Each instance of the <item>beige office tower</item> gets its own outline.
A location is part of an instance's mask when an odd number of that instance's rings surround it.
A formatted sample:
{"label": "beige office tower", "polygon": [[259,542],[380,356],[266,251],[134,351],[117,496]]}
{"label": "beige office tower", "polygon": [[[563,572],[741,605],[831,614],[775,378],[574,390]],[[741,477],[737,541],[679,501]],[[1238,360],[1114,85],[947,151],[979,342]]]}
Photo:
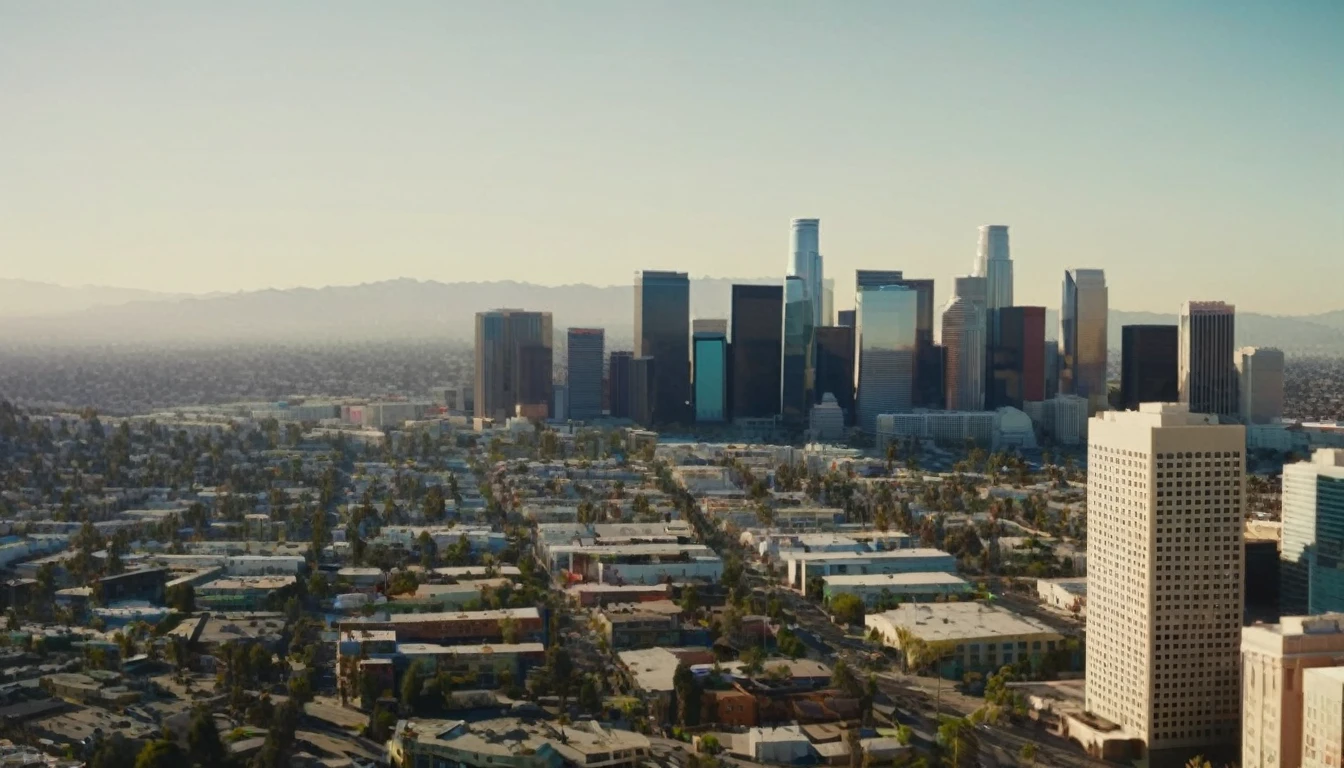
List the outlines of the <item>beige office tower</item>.
{"label": "beige office tower", "polygon": [[[1306,671],[1344,665],[1344,614],[1331,613],[1314,616],[1284,616],[1278,624],[1259,624],[1242,629],[1242,751],[1241,768],[1298,768],[1309,764],[1303,758],[1304,690],[1307,684]],[[1338,723],[1340,712],[1337,706],[1332,718]]]}
{"label": "beige office tower", "polygon": [[1104,412],[1089,420],[1087,515],[1088,545],[1088,627],[1085,694],[1087,710],[1126,729],[1153,754],[1235,745],[1239,732],[1239,639],[1242,620],[1244,427],[1219,424],[1216,415],[1190,413],[1182,404],[1142,403],[1139,411]]}
{"label": "beige office tower", "polygon": [[1339,768],[1344,747],[1344,666],[1306,670],[1304,676],[1303,695],[1305,716],[1303,725],[1302,768]]}

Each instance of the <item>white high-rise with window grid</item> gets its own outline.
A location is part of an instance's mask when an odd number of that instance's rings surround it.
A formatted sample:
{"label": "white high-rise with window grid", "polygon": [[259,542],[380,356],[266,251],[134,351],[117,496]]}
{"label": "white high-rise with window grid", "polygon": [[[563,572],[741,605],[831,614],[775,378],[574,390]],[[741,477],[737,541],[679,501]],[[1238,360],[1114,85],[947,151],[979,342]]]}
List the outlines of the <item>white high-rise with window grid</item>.
{"label": "white high-rise with window grid", "polygon": [[1191,413],[1180,403],[1144,403],[1138,411],[1104,412],[1089,420],[1087,515],[1088,545],[1088,626],[1085,699],[1088,710],[1127,729],[1152,752],[1233,745],[1239,735],[1239,649],[1242,618],[1244,427],[1218,424],[1217,416]]}

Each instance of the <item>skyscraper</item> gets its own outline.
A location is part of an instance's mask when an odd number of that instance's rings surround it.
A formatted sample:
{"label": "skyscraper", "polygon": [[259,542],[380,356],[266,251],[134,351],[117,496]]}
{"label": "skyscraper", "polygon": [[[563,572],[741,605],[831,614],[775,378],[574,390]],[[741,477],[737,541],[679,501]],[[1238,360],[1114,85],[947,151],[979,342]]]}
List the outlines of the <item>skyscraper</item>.
{"label": "skyscraper", "polygon": [[1234,358],[1235,342],[1235,306],[1221,302],[1187,302],[1182,305],[1179,321],[1178,390],[1180,402],[1186,403],[1192,413],[1211,413],[1226,417],[1237,417],[1239,412],[1238,379]]}
{"label": "skyscraper", "polygon": [[867,288],[874,288],[892,285],[899,285],[903,280],[903,272],[899,270],[856,270],[856,294]]}
{"label": "skyscraper", "polygon": [[726,336],[728,331],[728,320],[725,318],[697,318],[692,321],[692,332],[696,333],[709,332],[722,334]]}
{"label": "skyscraper", "polygon": [[804,287],[803,294],[811,311],[811,326],[815,327],[824,323],[822,318],[824,283],[824,271],[823,260],[819,248],[819,219],[800,219],[792,220],[791,245],[791,254],[787,276],[801,278]]}
{"label": "skyscraper", "polygon": [[897,284],[860,289],[857,295],[856,323],[858,425],[867,434],[876,435],[877,415],[909,412],[913,405],[917,348],[918,292]]}
{"label": "skyscraper", "polygon": [[835,281],[832,277],[823,279],[822,296],[821,320],[817,327],[830,326],[835,324],[834,298]]}
{"label": "skyscraper", "polygon": [[1013,284],[1013,266],[1010,256],[1008,225],[984,225],[979,228],[979,241],[977,257],[976,275],[986,278],[986,309],[991,311],[997,309],[1014,305]]}
{"label": "skyscraper", "polygon": [[1264,347],[1243,347],[1237,351],[1237,367],[1239,374],[1240,417],[1244,424],[1259,424],[1270,423],[1282,416],[1284,395],[1284,356],[1281,350]]}
{"label": "skyscraper", "polygon": [[[964,295],[954,295],[942,311],[942,345],[946,350],[946,409],[960,411],[978,411],[984,409],[985,322],[979,307]],[[961,288],[964,284],[958,279],[956,288]]]}
{"label": "skyscraper", "polygon": [[[1304,693],[1306,677],[1319,667],[1337,674],[1344,655],[1344,615],[1335,613],[1315,616],[1283,616],[1278,624],[1258,624],[1243,628],[1241,636],[1243,693],[1242,698],[1242,748],[1240,768],[1299,768],[1303,767]],[[1329,707],[1313,706],[1320,713],[1330,715]],[[1332,715],[1340,717],[1340,708],[1337,704]]]}
{"label": "skyscraper", "polygon": [[993,334],[987,346],[990,369],[988,375],[988,388],[985,395],[987,409],[993,409],[1008,406],[1021,409],[1025,402],[1044,400],[1044,343],[1045,309],[1041,307],[1006,307],[991,311],[994,318],[990,325]]}
{"label": "skyscraper", "polygon": [[834,395],[835,402],[845,415],[845,424],[854,424],[854,359],[855,349],[854,328],[841,326],[817,328],[816,337],[816,375],[815,386],[816,402],[820,403],[827,393]]}
{"label": "skyscraper", "polygon": [[1165,764],[1161,754],[1234,744],[1240,732],[1240,669],[1237,639],[1242,625],[1244,427],[1218,424],[1216,416],[1191,413],[1181,404],[1144,403],[1138,411],[1106,411],[1089,420],[1088,485],[1087,489],[1088,583],[1085,709],[1125,729],[1146,745],[1152,765]]}
{"label": "skyscraper", "polygon": [[1280,576],[1281,580],[1280,601],[1284,614],[1309,614],[1344,610],[1344,571],[1340,567],[1340,553],[1344,552],[1344,449],[1318,449],[1310,460],[1285,465],[1282,476],[1282,530]]}
{"label": "skyscraper", "polygon": [[629,351],[613,351],[609,357],[608,387],[609,409],[612,418],[631,418],[631,366],[633,358],[633,353]]}
{"label": "skyscraper", "polygon": [[658,388],[656,378],[656,359],[646,355],[632,358],[630,366],[630,418],[636,423],[642,426],[653,425],[656,417],[656,400]]}
{"label": "skyscraper", "polygon": [[1178,358],[1178,327],[1174,325],[1127,325],[1122,327],[1121,405],[1124,410],[1136,410],[1141,402],[1177,402],[1179,397],[1177,382]]}
{"label": "skyscraper", "polygon": [[635,276],[634,336],[636,357],[653,357],[657,362],[658,377],[654,384],[653,406],[650,424],[664,425],[688,422],[690,394],[690,332],[689,281],[686,273],[647,270]]}
{"label": "skyscraper", "polygon": [[854,327],[855,323],[855,310],[840,310],[837,314],[837,325],[844,327]]}
{"label": "skyscraper", "polygon": [[1090,412],[1105,409],[1107,402],[1107,351],[1108,293],[1103,269],[1076,269],[1066,271],[1063,283],[1063,295],[1060,313],[1059,350],[1059,392],[1087,398]]}
{"label": "skyscraper", "polygon": [[692,345],[693,353],[693,384],[695,419],[697,423],[724,422],[727,417],[728,387],[727,382],[727,357],[728,351],[726,335],[722,330],[701,330],[694,333]]}
{"label": "skyscraper", "polygon": [[569,418],[577,420],[595,419],[602,417],[602,389],[605,330],[598,328],[571,328],[567,331],[567,387]]}
{"label": "skyscraper", "polygon": [[816,315],[812,306],[805,281],[795,276],[788,276],[785,281],[784,292],[785,302],[782,322],[781,413],[785,422],[796,426],[805,423],[808,410],[813,402],[813,393],[815,337],[813,321]]}
{"label": "skyscraper", "polygon": [[730,400],[732,418],[765,418],[778,416],[780,411],[782,346],[783,290],[781,286],[755,285],[732,285]]}
{"label": "skyscraper", "polygon": [[531,418],[545,419],[551,402],[552,368],[552,320],[549,312],[533,312],[515,309],[500,309],[476,313],[475,349],[474,416],[502,421],[522,411]]}

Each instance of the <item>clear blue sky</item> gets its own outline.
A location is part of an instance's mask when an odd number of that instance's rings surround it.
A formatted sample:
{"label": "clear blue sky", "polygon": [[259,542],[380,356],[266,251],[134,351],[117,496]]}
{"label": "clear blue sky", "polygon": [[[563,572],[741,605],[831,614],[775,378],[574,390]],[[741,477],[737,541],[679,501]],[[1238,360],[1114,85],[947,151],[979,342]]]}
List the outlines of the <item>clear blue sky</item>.
{"label": "clear blue sky", "polygon": [[1011,224],[1019,303],[1058,305],[1064,268],[1105,268],[1114,308],[1171,311],[1186,298],[1231,300],[1247,310],[1304,313],[1344,307],[1344,2],[787,2],[776,0],[505,2],[7,2],[0,3],[0,277],[196,292],[365,282],[389,278],[622,283],[638,268],[678,268],[696,275],[763,276],[785,270],[790,217],[819,216],[828,273],[848,287],[855,267],[892,268],[936,279],[941,303],[953,276],[970,270],[979,223]]}

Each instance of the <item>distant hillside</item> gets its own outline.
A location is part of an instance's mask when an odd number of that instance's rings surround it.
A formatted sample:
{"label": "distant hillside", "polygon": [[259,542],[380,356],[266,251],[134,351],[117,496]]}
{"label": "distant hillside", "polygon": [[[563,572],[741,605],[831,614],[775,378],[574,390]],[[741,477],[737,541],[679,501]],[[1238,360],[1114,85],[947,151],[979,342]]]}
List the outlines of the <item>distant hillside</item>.
{"label": "distant hillside", "polygon": [[[184,297],[116,289],[75,289],[0,279],[0,340],[12,343],[144,343],[232,341],[359,340],[444,338],[465,341],[474,338],[474,313],[490,308],[514,307],[552,311],[557,332],[572,325],[605,327],[613,345],[627,344],[632,332],[633,290],[631,286],[597,287],[583,284],[553,287],[508,281],[481,283],[447,283],[401,279],[368,284],[315,289],[269,290],[202,297]],[[1284,317],[1243,312],[1238,315],[1238,344],[1278,346],[1289,352],[1344,355],[1344,310],[1312,316]],[[728,317],[733,283],[770,283],[770,279],[701,278],[692,280],[692,314],[696,317]],[[1119,349],[1121,325],[1138,323],[1176,323],[1175,315],[1112,310],[1109,346]],[[1052,311],[1047,314],[1047,337],[1057,336],[1057,314]]]}

